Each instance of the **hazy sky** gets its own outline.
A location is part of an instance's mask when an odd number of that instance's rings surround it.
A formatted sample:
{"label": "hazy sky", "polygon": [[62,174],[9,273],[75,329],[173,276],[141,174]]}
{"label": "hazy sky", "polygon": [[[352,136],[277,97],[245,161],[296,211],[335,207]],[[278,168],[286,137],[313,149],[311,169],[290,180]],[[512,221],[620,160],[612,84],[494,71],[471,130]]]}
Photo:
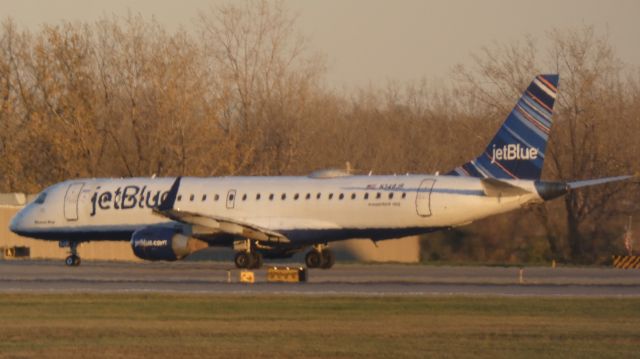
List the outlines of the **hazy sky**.
{"label": "hazy sky", "polygon": [[[640,0],[546,0],[526,1],[504,0],[449,0],[445,1],[393,0],[287,0],[284,4],[300,15],[299,26],[302,33],[308,36],[314,49],[326,55],[328,62],[327,82],[334,86],[361,86],[370,83],[379,84],[388,80],[405,81],[422,77],[446,79],[452,66],[459,63],[471,64],[470,54],[494,42],[505,43],[523,38],[528,33],[542,40],[549,29],[594,25],[599,32],[607,33],[619,56],[625,63],[640,67]],[[181,25],[189,27],[198,11],[220,2],[216,0],[39,0],[0,0],[0,13],[2,17],[10,16],[20,25],[34,29],[43,22],[56,23],[62,20],[80,20],[91,21],[105,14],[126,14],[128,10],[139,12],[148,18],[152,16],[172,30]]]}

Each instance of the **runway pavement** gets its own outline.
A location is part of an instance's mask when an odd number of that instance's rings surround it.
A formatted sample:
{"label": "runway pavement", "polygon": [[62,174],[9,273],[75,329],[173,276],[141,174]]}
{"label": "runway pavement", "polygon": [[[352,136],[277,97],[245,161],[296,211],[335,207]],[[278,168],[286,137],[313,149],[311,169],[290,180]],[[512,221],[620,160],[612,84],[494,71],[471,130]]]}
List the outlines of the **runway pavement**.
{"label": "runway pavement", "polygon": [[85,262],[79,267],[66,267],[60,261],[6,260],[0,262],[0,293],[24,292],[47,293],[76,293],[80,292],[103,293],[174,293],[239,294],[370,295],[462,295],[503,296],[574,296],[597,297],[640,296],[640,270],[623,270],[610,268],[538,267],[526,267],[522,269],[515,267],[405,265],[399,264],[338,264],[330,270],[313,269],[308,271],[308,283],[266,283],[266,267],[255,271],[256,283],[252,284],[239,283],[239,271],[229,262],[154,262],[146,263],[108,262]]}

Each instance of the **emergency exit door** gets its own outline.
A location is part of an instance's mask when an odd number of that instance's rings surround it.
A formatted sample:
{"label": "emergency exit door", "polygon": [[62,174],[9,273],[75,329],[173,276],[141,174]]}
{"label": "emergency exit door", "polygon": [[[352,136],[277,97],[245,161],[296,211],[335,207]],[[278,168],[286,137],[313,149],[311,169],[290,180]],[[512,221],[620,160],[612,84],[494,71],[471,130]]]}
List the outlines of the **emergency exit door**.
{"label": "emergency exit door", "polygon": [[235,189],[230,189],[227,194],[226,207],[228,209],[232,209],[235,207],[236,191]]}

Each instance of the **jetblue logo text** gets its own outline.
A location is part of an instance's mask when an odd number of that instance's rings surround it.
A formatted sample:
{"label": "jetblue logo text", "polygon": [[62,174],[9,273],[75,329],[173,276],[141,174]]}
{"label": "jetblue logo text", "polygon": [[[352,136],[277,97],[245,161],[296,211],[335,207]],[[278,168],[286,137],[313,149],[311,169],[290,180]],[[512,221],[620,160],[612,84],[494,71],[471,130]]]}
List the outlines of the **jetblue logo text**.
{"label": "jetblue logo text", "polygon": [[128,185],[130,186],[120,187],[113,191],[108,190],[100,192],[96,191],[91,198],[91,204],[92,206],[90,216],[95,216],[98,210],[124,210],[136,208],[153,208],[158,206],[166,197],[168,192],[159,190],[155,191],[147,190],[147,186],[140,187],[136,185]]}
{"label": "jetblue logo text", "polygon": [[138,239],[134,241],[134,247],[163,247],[168,245],[168,240],[154,240],[142,239]]}
{"label": "jetblue logo text", "polygon": [[536,148],[523,147],[519,144],[509,144],[502,147],[503,148],[497,148],[494,144],[492,151],[492,156],[491,163],[495,163],[497,161],[528,160],[533,160],[537,159],[539,152]]}

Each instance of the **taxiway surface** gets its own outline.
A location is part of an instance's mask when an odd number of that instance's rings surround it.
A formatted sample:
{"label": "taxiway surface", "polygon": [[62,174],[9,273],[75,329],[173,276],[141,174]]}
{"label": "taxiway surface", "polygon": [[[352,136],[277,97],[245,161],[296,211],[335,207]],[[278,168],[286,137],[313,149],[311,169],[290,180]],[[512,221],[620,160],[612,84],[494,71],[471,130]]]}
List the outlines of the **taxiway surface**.
{"label": "taxiway surface", "polygon": [[255,271],[256,283],[252,284],[239,283],[239,272],[231,263],[211,262],[136,263],[116,262],[84,262],[80,267],[67,267],[57,261],[15,261],[0,261],[0,293],[24,292],[47,293],[137,293],[266,294],[353,295],[476,295],[521,296],[631,296],[640,297],[640,270],[622,270],[610,268],[540,267],[527,267],[522,269],[517,267],[445,266],[388,264],[338,264],[330,270],[309,270],[307,283],[266,283],[266,268]]}

